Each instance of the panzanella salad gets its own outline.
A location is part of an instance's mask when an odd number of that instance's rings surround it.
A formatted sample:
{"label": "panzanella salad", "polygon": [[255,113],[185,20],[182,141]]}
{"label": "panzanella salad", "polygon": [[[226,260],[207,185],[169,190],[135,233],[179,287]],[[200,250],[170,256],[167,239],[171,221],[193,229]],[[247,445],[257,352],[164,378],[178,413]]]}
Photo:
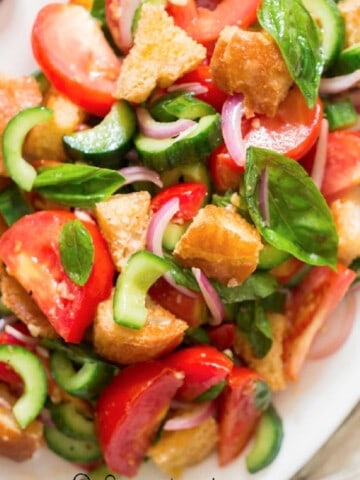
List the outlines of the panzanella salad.
{"label": "panzanella salad", "polygon": [[65,3],[50,3],[39,11],[32,28],[31,46],[40,70],[19,79],[0,74],[0,168],[1,258],[0,383],[0,454],[19,462],[31,458],[44,440],[51,451],[95,474],[134,477],[145,459],[151,461],[171,478],[216,451],[220,467],[229,464],[243,454],[250,473],[266,468],[276,457],[282,445],[283,427],[273,399],[292,382],[296,382],[307,359],[323,358],[340,348],[351,331],[354,314],[354,289],[360,252],[360,142],[358,109],[360,105],[360,2],[324,0],[75,0]]}

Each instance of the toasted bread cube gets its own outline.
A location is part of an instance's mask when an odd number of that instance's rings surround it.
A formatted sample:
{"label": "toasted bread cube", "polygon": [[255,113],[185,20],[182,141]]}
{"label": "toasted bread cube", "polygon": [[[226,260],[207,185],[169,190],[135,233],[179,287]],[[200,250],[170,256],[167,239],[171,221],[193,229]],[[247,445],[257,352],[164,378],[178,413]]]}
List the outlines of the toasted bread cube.
{"label": "toasted bread cube", "polygon": [[0,289],[2,293],[2,301],[22,322],[26,324],[32,336],[36,337],[57,338],[58,336],[47,318],[39,308],[37,304],[15,278],[2,271],[0,282]]}
{"label": "toasted bread cube", "polygon": [[43,426],[41,422],[37,420],[33,421],[23,430],[19,427],[10,407],[15,404],[16,399],[9,391],[5,385],[0,383],[0,398],[10,405],[8,408],[0,403],[0,456],[5,456],[17,462],[24,461],[30,459],[41,444],[43,430]]}
{"label": "toasted bread cube", "polygon": [[214,80],[221,90],[229,94],[240,93],[244,94],[244,104],[246,116],[251,117],[255,113],[264,114],[268,116],[274,116],[280,103],[284,100],[293,81],[279,49],[272,37],[265,32],[246,31],[234,26],[227,26],[222,31],[217,42],[211,61],[211,69]]}
{"label": "toasted bread cube", "polygon": [[95,211],[100,229],[109,246],[110,251],[115,265],[118,271],[122,270],[128,258],[134,253],[145,248],[146,242],[146,235],[150,220],[150,209],[151,195],[146,191],[141,191],[128,194],[120,194],[112,196],[107,201],[96,203]]}
{"label": "toasted bread cube", "polygon": [[28,134],[24,146],[24,156],[31,161],[41,160],[46,159],[62,161],[66,161],[67,157],[63,145],[62,139],[64,135],[74,132],[85,120],[86,115],[85,111],[75,104],[52,87],[46,93],[44,100],[44,105],[53,111],[53,116],[49,121],[35,126]]}
{"label": "toasted bread cube", "polygon": [[192,428],[174,431],[163,431],[161,437],[155,444],[151,446],[147,453],[154,463],[170,477],[178,477],[183,469],[200,462],[208,456],[215,448],[218,441],[218,426],[216,421],[213,417],[209,417],[198,425]]}
{"label": "toasted bread cube", "polygon": [[258,372],[266,381],[272,391],[277,391],[285,389],[287,382],[284,368],[283,355],[283,341],[287,324],[285,315],[271,313],[273,314],[268,314],[273,338],[273,342],[270,350],[264,357],[260,358],[256,356],[250,344],[243,334],[236,328],[234,343],[234,349],[239,356],[245,361],[248,366]]}
{"label": "toasted bread cube", "polygon": [[193,69],[206,57],[206,49],[188,36],[185,31],[175,25],[172,17],[168,15],[162,5],[153,4],[149,2],[142,5],[141,13],[135,35],[133,47],[125,58],[122,67],[117,86],[116,97],[137,103],[145,101],[156,86],[164,88],[170,85],[184,74]]}
{"label": "toasted bread cube", "polygon": [[173,254],[183,265],[190,267],[194,266],[203,270],[206,275],[230,286],[235,286],[243,282],[256,268],[259,258],[259,253],[262,247],[261,239],[257,230],[238,214],[231,210],[213,205],[208,205],[204,208],[200,209],[185,233],[176,244]]}
{"label": "toasted bread cube", "polygon": [[338,248],[338,260],[345,265],[349,265],[352,261],[360,256],[360,187],[356,187],[347,194],[331,203],[330,207],[335,223],[339,239]]}
{"label": "toasted bread cube", "polygon": [[[36,106],[40,104],[42,100],[42,96],[38,85],[35,79],[30,76],[20,77],[18,78],[10,77],[0,74],[0,141],[3,132],[9,120],[23,109]],[[5,175],[7,174],[3,159],[2,148],[0,148],[0,175]]]}
{"label": "toasted bread cube", "polygon": [[345,23],[345,47],[349,47],[357,43],[360,43],[360,0],[343,0],[337,4]]}
{"label": "toasted bread cube", "polygon": [[157,358],[166,353],[170,352],[182,342],[184,333],[188,326],[185,322],[177,318],[167,310],[149,300],[147,304],[148,314],[145,325],[139,330],[133,329],[116,324],[113,318],[113,299],[111,298],[99,304],[94,323],[93,339],[95,351],[102,356],[112,362],[119,364],[129,364],[141,362]]}

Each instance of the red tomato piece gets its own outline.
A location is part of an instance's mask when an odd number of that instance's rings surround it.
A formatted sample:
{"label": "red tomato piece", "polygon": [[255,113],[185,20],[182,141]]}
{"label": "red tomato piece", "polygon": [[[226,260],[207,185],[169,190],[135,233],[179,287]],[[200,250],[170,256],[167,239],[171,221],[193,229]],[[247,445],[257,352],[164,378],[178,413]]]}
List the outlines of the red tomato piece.
{"label": "red tomato piece", "polygon": [[214,151],[209,158],[209,166],[212,180],[218,193],[225,193],[228,189],[238,190],[241,178],[244,172],[244,167],[236,164],[229,154],[225,145],[223,144]]}
{"label": "red tomato piece", "polygon": [[207,88],[207,92],[201,94],[197,94],[196,97],[205,102],[213,106],[216,110],[220,112],[223,104],[227,97],[227,94],[220,90],[214,82],[212,76],[209,64],[200,64],[196,69],[186,74],[175,83],[181,84],[186,83],[198,83]]}
{"label": "red tomato piece", "polygon": [[127,476],[135,475],[144,457],[152,439],[166,413],[172,399],[182,382],[182,374],[157,361],[144,364],[137,364],[123,369],[103,391],[98,400],[95,413],[95,422],[99,441],[107,464],[111,470]]}
{"label": "red tomato piece", "polygon": [[174,352],[164,359],[166,365],[184,373],[184,382],[177,392],[176,397],[178,400],[191,401],[209,389],[227,378],[233,367],[232,361],[224,354],[211,346],[202,344],[189,347]]}
{"label": "red tomato piece", "polygon": [[342,196],[347,191],[360,183],[360,133],[349,131],[335,131],[328,134],[327,156],[326,165],[321,190],[323,194],[328,201],[332,201]]}
{"label": "red tomato piece", "polygon": [[336,272],[328,267],[313,267],[302,281],[291,293],[286,306],[286,314],[290,328],[284,343],[284,355],[285,369],[288,376],[291,380],[296,380],[313,342],[316,335],[321,329],[330,313],[342,299],[356,276],[355,272],[338,263]]}
{"label": "red tomato piece", "polygon": [[238,456],[245,447],[255,431],[257,425],[263,410],[269,402],[270,394],[267,385],[259,375],[254,371],[246,367],[234,366],[228,378],[227,386],[221,395],[219,405],[219,433],[218,456],[220,465],[224,466]]}
{"label": "red tomato piece", "polygon": [[227,25],[238,25],[242,28],[246,28],[251,24],[256,21],[257,10],[261,3],[261,0],[224,0],[217,2],[208,2],[192,0],[188,0],[182,4],[168,2],[167,7],[168,12],[172,15],[176,24],[182,28],[194,39],[199,42],[204,44],[215,41],[218,37],[222,29]]}
{"label": "red tomato piece", "polygon": [[294,257],[290,257],[279,265],[272,269],[270,272],[281,284],[285,284],[304,267],[305,264],[301,261]]}
{"label": "red tomato piece", "polygon": [[202,295],[202,294],[194,292],[194,296],[191,297],[180,292],[161,277],[149,288],[149,294],[156,302],[179,318],[187,322],[190,327],[196,327],[205,322],[207,314],[207,307]]}
{"label": "red tomato piece", "polygon": [[11,226],[3,235],[0,240],[0,258],[5,263],[8,273],[16,278],[26,291],[31,292],[33,298],[60,336],[69,342],[80,342],[86,329],[92,322],[98,303],[110,296],[114,272],[114,266],[106,243],[95,224],[87,222],[82,222],[91,235],[94,249],[94,260],[92,270],[88,279],[84,286],[77,285],[68,277],[61,263],[59,248],[59,235],[64,225],[68,222],[77,218],[73,213],[62,211],[41,211],[23,217]]}
{"label": "red tomato piece", "polygon": [[246,146],[255,146],[273,150],[296,160],[301,158],[312,147],[319,135],[321,123],[323,116],[323,109],[321,101],[318,99],[315,107],[311,109],[307,107],[304,97],[298,88],[294,87],[290,91],[285,99],[280,105],[275,117],[269,117],[262,115],[258,115],[251,119],[243,121],[242,129]]}
{"label": "red tomato piece", "polygon": [[233,345],[235,333],[235,323],[223,323],[218,326],[210,327],[207,329],[207,333],[209,336],[211,345],[213,345],[217,349],[221,351],[232,347]]}
{"label": "red tomato piece", "polygon": [[99,24],[96,19],[92,17],[88,11],[80,6],[71,4],[52,3],[42,8],[35,19],[31,37],[33,53],[40,67],[53,85],[64,95],[89,112],[102,117],[107,114],[115,100],[114,93],[121,66],[121,60],[116,56],[106,40]]}
{"label": "red tomato piece", "polygon": [[178,198],[180,209],[173,217],[172,221],[176,223],[181,223],[192,220],[204,202],[207,194],[207,189],[206,184],[185,182],[178,184],[169,186],[160,191],[151,201],[151,210],[155,213],[167,202],[171,199]]}

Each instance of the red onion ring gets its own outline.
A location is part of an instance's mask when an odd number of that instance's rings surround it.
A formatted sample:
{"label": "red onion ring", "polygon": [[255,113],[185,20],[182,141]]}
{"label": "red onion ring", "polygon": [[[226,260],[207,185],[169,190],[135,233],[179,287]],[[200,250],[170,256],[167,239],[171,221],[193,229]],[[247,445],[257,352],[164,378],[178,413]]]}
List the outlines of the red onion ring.
{"label": "red onion ring", "polygon": [[220,325],[224,318],[225,314],[225,310],[221,300],[218,294],[203,272],[199,268],[193,267],[192,272],[196,279],[202,294],[212,316],[212,319],[208,321],[210,325]]}
{"label": "red onion ring", "polygon": [[259,184],[259,205],[262,218],[264,222],[265,226],[269,226],[270,222],[270,216],[268,196],[268,175],[269,177],[268,169],[267,165],[261,173]]}
{"label": "red onion ring", "polygon": [[118,46],[125,55],[129,51],[133,44],[132,24],[136,10],[140,4],[142,0],[123,0],[119,1],[119,8],[121,11],[118,24],[119,28]]}
{"label": "red onion ring", "polygon": [[10,325],[6,325],[4,330],[7,333],[18,340],[26,345],[30,346],[34,346],[38,344],[38,340],[32,337],[21,332],[12,326]]}
{"label": "red onion ring", "polygon": [[173,417],[166,421],[163,428],[167,431],[173,431],[185,429],[189,429],[195,427],[201,423],[209,417],[215,412],[215,401],[207,401],[209,402],[204,402],[197,405],[190,411],[188,415],[184,415]]}
{"label": "red onion ring", "polygon": [[327,144],[329,129],[328,120],[324,118],[321,122],[320,132],[316,149],[313,166],[311,172],[311,176],[316,186],[320,189],[322,185],[324,176],[326,162]]}
{"label": "red onion ring", "polygon": [[334,94],[342,92],[352,87],[357,84],[360,80],[360,69],[348,74],[329,78],[325,78],[321,79],[320,84],[319,93],[327,95],[328,94]]}
{"label": "red onion ring", "polygon": [[142,166],[129,166],[118,170],[118,173],[122,175],[126,179],[122,185],[123,186],[136,182],[141,181],[150,182],[161,188],[163,187],[163,183],[158,173],[152,170]]}
{"label": "red onion ring", "polygon": [[80,220],[91,223],[95,224],[96,223],[93,217],[92,212],[90,209],[88,211],[87,209],[75,208],[74,211],[75,216]]}
{"label": "red onion ring", "polygon": [[10,315],[2,318],[0,318],[0,333],[4,330],[7,325],[11,325],[15,323],[17,321],[17,317],[14,315]]}
{"label": "red onion ring", "polygon": [[180,90],[184,90],[189,91],[195,95],[199,95],[204,94],[208,92],[208,87],[205,86],[198,82],[187,82],[179,84],[174,84],[168,87],[166,91],[171,92]]}
{"label": "red onion ring", "polygon": [[226,147],[231,157],[237,165],[242,167],[245,165],[246,155],[246,150],[242,135],[241,122],[244,111],[243,100],[243,95],[239,94],[235,94],[235,95],[228,97],[225,101],[222,108],[222,133]]}
{"label": "red onion ring", "polygon": [[195,121],[188,119],[179,119],[175,121],[171,122],[159,122],[153,119],[148,111],[145,108],[139,107],[136,110],[137,120],[138,118],[138,124],[141,132],[148,137],[159,139],[163,139],[175,137],[184,132],[195,125],[197,125]]}

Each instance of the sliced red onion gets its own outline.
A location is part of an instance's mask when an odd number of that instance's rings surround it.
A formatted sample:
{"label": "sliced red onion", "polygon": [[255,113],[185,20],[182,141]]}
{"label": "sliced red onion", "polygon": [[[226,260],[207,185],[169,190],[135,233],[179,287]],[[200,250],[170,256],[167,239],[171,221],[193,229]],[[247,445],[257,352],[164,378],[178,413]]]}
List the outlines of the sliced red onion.
{"label": "sliced red onion", "polygon": [[50,428],[55,426],[52,420],[50,410],[46,408],[44,408],[40,413],[38,418],[46,427],[50,427]]}
{"label": "sliced red onion", "polygon": [[329,78],[325,78],[321,79],[320,86],[319,90],[320,94],[334,94],[342,92],[352,87],[357,84],[360,80],[360,69],[348,74]]}
{"label": "sliced red onion", "polygon": [[243,95],[239,94],[235,94],[227,98],[222,108],[222,131],[224,142],[231,157],[238,166],[245,166],[246,150],[242,135],[241,123],[244,111],[243,100]]}
{"label": "sliced red onion", "polygon": [[267,165],[261,173],[259,184],[259,206],[262,218],[266,227],[270,225],[270,213],[269,209],[268,188],[268,177],[269,175],[268,170]]}
{"label": "sliced red onion", "polygon": [[44,358],[49,358],[50,356],[50,355],[49,351],[45,348],[38,345],[35,348],[37,354]]}
{"label": "sliced red onion", "polygon": [[34,346],[38,344],[38,340],[32,337],[21,332],[15,328],[11,325],[6,325],[4,331],[13,337],[26,345],[30,346]]}
{"label": "sliced red onion", "polygon": [[197,125],[195,121],[188,119],[179,119],[175,121],[169,122],[159,122],[153,119],[149,112],[145,108],[139,107],[136,109],[136,113],[140,130],[143,134],[149,137],[157,139],[162,139],[176,137],[183,132],[187,130],[195,125]]}
{"label": "sliced red onion", "polygon": [[16,316],[14,315],[10,315],[0,318],[0,332],[2,332],[5,328],[7,325],[11,325],[15,323],[18,320]]}
{"label": "sliced red onion", "polygon": [[208,87],[205,86],[198,82],[186,82],[184,83],[178,84],[174,84],[168,87],[166,91],[171,92],[181,90],[189,91],[195,95],[197,95],[204,94],[208,92]]}
{"label": "sliced red onion", "polygon": [[124,183],[121,185],[124,186],[136,182],[150,182],[161,188],[163,187],[163,183],[158,173],[152,170],[142,166],[130,166],[117,170],[125,179]]}
{"label": "sliced red onion", "polygon": [[195,427],[201,423],[209,417],[215,412],[215,401],[209,401],[207,402],[203,402],[191,409],[188,415],[183,414],[179,416],[174,417],[166,421],[163,428],[168,431],[172,431],[185,429],[189,429]]}
{"label": "sliced red onion", "polygon": [[95,224],[95,221],[93,217],[92,211],[90,210],[78,208],[75,208],[74,211],[75,216],[80,220],[91,223]]}
{"label": "sliced red onion", "polygon": [[225,310],[221,300],[218,294],[203,272],[199,268],[193,267],[192,272],[196,279],[202,294],[212,316],[212,318],[209,322],[210,325],[217,325],[221,324],[224,318],[225,314]]}
{"label": "sliced red onion", "polygon": [[316,149],[313,166],[311,172],[311,176],[316,186],[320,189],[322,185],[324,176],[326,160],[328,135],[329,131],[329,125],[327,119],[323,119],[321,123],[320,132]]}
{"label": "sliced red onion", "polygon": [[119,18],[119,30],[118,45],[124,54],[128,53],[133,44],[132,24],[136,10],[140,4],[142,0],[121,0],[121,3],[119,0],[119,9],[121,10]]}

